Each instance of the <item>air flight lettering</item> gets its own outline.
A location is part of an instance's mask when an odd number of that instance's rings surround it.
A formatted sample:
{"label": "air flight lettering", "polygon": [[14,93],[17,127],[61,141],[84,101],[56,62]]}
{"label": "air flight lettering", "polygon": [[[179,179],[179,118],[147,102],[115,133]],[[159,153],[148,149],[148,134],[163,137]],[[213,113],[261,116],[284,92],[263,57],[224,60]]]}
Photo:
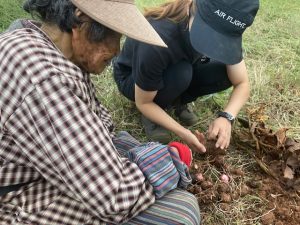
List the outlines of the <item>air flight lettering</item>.
{"label": "air flight lettering", "polygon": [[226,20],[235,25],[236,26],[240,27],[241,28],[245,28],[245,25],[247,24],[240,22],[242,21],[237,20],[230,16],[228,16]]}
{"label": "air flight lettering", "polygon": [[218,15],[221,18],[229,22],[234,25],[243,29],[245,28],[246,24],[236,19],[229,15],[228,15],[224,12],[218,9],[218,11],[217,9],[214,13]]}
{"label": "air flight lettering", "polygon": [[217,12],[216,10],[215,13],[216,14],[220,17],[224,19],[225,19],[226,15],[226,12],[225,14],[222,10],[221,12],[218,8]]}

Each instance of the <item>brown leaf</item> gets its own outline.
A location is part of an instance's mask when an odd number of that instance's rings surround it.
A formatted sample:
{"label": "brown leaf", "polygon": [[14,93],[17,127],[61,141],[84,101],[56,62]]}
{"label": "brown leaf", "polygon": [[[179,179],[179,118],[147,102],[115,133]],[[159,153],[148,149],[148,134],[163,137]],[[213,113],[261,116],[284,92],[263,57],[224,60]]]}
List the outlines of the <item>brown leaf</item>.
{"label": "brown leaf", "polygon": [[261,138],[263,142],[264,143],[270,146],[270,147],[277,148],[278,144],[277,139],[275,136],[276,135],[269,135],[267,136],[263,136],[265,137]]}
{"label": "brown leaf", "polygon": [[300,161],[298,157],[299,156],[294,155],[290,155],[292,156],[289,156],[286,162],[286,164],[294,170],[295,170],[300,167]]}
{"label": "brown leaf", "polygon": [[275,135],[277,139],[277,147],[283,146],[285,143],[287,137],[286,136],[286,131],[289,129],[287,128],[282,128],[276,132]]}
{"label": "brown leaf", "polygon": [[294,189],[300,191],[300,178],[299,178],[295,180],[293,186]]}
{"label": "brown leaf", "polygon": [[[300,143],[296,142],[294,142],[294,145],[290,145],[287,149],[288,151],[293,153],[297,151],[300,151]],[[300,154],[300,152],[298,153],[296,154]]]}
{"label": "brown leaf", "polygon": [[285,182],[286,187],[291,188],[293,188],[295,190],[300,191],[300,178],[296,178],[298,179],[287,179]]}
{"label": "brown leaf", "polygon": [[294,173],[292,169],[288,166],[287,165],[284,171],[284,178],[291,179],[291,181],[294,177]]}
{"label": "brown leaf", "polygon": [[295,145],[295,143],[297,143],[294,139],[287,137],[285,144],[285,147],[289,147]]}

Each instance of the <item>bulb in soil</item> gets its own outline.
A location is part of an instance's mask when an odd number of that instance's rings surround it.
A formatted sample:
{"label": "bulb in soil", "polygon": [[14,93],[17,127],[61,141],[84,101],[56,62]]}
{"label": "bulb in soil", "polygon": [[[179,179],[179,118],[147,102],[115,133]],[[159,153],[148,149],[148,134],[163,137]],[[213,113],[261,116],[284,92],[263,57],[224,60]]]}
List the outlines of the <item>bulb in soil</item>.
{"label": "bulb in soil", "polygon": [[203,181],[204,179],[203,175],[201,174],[203,173],[197,173],[195,176],[197,181]]}
{"label": "bulb in soil", "polygon": [[229,178],[226,174],[222,174],[220,178],[221,181],[227,184],[229,183]]}
{"label": "bulb in soil", "polygon": [[232,199],[230,195],[225,193],[221,193],[221,201],[227,203],[231,202],[232,200]]}
{"label": "bulb in soil", "polygon": [[209,181],[203,181],[201,184],[202,189],[205,190],[209,189],[209,188],[213,187],[213,184]]}

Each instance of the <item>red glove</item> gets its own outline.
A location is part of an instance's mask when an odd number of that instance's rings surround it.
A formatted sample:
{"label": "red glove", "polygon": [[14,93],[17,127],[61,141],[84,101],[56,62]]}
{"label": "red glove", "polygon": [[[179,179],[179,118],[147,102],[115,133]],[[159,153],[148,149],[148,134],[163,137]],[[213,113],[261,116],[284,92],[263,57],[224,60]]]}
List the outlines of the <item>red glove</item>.
{"label": "red glove", "polygon": [[169,143],[170,148],[171,147],[175,147],[178,150],[179,156],[184,163],[188,166],[188,169],[191,165],[192,161],[192,155],[191,151],[188,146],[183,144],[179,142],[173,142]]}

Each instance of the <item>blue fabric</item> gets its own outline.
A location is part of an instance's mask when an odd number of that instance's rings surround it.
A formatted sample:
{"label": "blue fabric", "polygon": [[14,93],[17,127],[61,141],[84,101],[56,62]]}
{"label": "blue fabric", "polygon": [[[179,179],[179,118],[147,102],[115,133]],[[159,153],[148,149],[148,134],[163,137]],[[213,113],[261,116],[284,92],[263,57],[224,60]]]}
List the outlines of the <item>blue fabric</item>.
{"label": "blue fabric", "polygon": [[180,176],[179,182],[178,183],[178,187],[185,189],[186,189],[189,184],[191,184],[192,180],[191,176],[189,172],[189,170],[186,164],[182,162],[178,154],[174,152],[169,149],[173,162]]}
{"label": "blue fabric", "polygon": [[181,160],[178,153],[172,151],[169,146],[159,144],[155,142],[151,142],[144,144],[142,144],[139,142],[128,133],[122,130],[113,141],[119,152],[123,157],[128,157],[131,161],[136,163],[144,174],[147,179],[153,187],[155,192],[156,198],[160,198],[170,191],[178,187],[186,189],[192,180],[189,172],[187,167]]}
{"label": "blue fabric", "polygon": [[156,198],[160,198],[170,191],[176,188],[180,178],[180,176],[174,164],[171,156],[168,150],[168,146],[163,145],[156,143],[147,143],[149,144],[142,145],[129,150],[128,157],[131,161],[136,163],[139,167],[147,179],[153,187]]}

